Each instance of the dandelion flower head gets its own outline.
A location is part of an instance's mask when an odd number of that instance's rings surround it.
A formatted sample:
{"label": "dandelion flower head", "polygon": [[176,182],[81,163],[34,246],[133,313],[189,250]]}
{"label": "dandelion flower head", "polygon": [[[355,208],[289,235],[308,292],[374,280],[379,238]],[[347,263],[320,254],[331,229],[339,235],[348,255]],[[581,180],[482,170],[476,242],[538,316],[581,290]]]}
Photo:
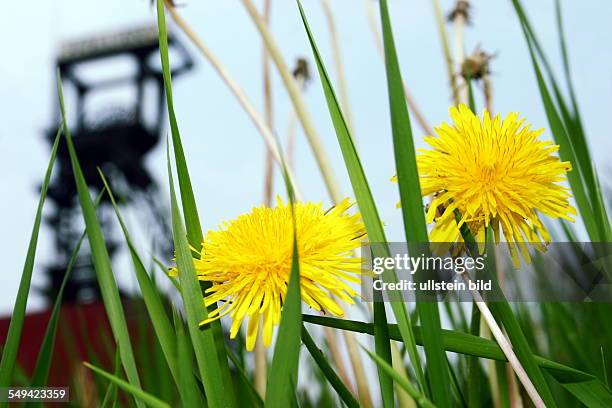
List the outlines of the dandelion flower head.
{"label": "dandelion flower head", "polygon": [[423,196],[434,195],[425,217],[428,223],[436,222],[430,234],[431,241],[452,243],[462,241],[459,228],[466,222],[478,242],[484,242],[485,228],[491,225],[497,243],[502,232],[512,252],[514,243],[523,252],[523,242],[546,244],[550,243],[550,236],[540,217],[544,215],[554,218],[562,218],[572,221],[576,211],[569,203],[570,191],[562,183],[566,181],[566,173],[571,170],[571,163],[561,161],[556,154],[560,147],[552,142],[538,139],[544,129],[535,130],[515,113],[510,113],[502,120],[498,114],[493,119],[485,109],[482,119],[474,114],[466,105],[450,108],[451,124],[444,123],[436,129],[437,136],[429,136],[424,139],[433,149],[418,149],[417,164]]}
{"label": "dandelion flower head", "polygon": [[[271,208],[263,206],[222,225],[219,230],[208,232],[204,239],[200,259],[193,258],[199,280],[211,282],[212,286],[206,290],[204,302],[207,307],[218,302],[218,307],[209,314],[209,318],[200,324],[205,324],[228,314],[232,319],[230,337],[234,339],[244,319],[248,320],[246,343],[247,350],[253,350],[261,319],[263,326],[263,342],[267,347],[271,343],[274,327],[280,323],[281,309],[286,295],[292,262],[294,233],[291,206],[278,199],[277,207]],[[345,313],[336,298],[352,305],[356,293],[349,284],[359,282],[357,275],[361,272],[360,259],[353,256],[353,251],[360,246],[366,232],[360,214],[348,212],[352,204],[347,199],[327,210],[319,203],[294,203],[294,209],[300,272],[301,299],[315,310],[342,317]]]}

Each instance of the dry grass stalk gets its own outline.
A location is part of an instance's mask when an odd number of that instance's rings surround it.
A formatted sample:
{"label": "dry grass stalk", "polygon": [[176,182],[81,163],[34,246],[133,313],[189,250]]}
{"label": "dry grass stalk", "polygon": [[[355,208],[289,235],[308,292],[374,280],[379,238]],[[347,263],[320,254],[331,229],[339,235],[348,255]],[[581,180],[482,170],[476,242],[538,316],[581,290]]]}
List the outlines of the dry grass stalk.
{"label": "dry grass stalk", "polygon": [[[474,302],[479,309],[483,318],[508,361],[536,408],[545,408],[545,404],[524,369],[521,363],[514,352],[511,344],[504,334],[502,330],[495,320],[488,306],[478,291],[471,290]],[[470,276],[466,273],[461,274],[468,287],[470,282]]]}
{"label": "dry grass stalk", "polygon": [[334,203],[338,203],[342,198],[329,160],[325,152],[320,138],[315,128],[314,123],[307,109],[299,88],[298,84],[287,66],[280,50],[262,17],[251,0],[242,0],[243,4],[258,30],[266,46],[270,56],[280,75],[291,100],[297,115],[302,125],[305,134],[313,152],[316,161],[329,194]]}
{"label": "dry grass stalk", "polygon": [[[426,119],[404,81],[402,81],[406,101],[414,119],[421,129],[426,135],[433,135],[434,133],[432,128],[429,124]],[[381,34],[378,27],[373,6],[373,2],[370,0],[365,0],[367,11],[369,24],[371,32],[374,38],[375,44],[380,55],[384,60],[384,52]]]}
{"label": "dry grass stalk", "polygon": [[[176,24],[209,62],[236,98],[241,106],[248,115],[263,138],[267,148],[271,151],[273,156],[277,163],[281,163],[279,150],[272,131],[265,121],[246,96],[244,92],[231,76],[228,71],[217,57],[206,45],[203,41],[178,13],[171,1],[165,0],[166,8]],[[299,200],[301,194],[292,172],[289,168],[288,175],[293,185],[296,196]]]}

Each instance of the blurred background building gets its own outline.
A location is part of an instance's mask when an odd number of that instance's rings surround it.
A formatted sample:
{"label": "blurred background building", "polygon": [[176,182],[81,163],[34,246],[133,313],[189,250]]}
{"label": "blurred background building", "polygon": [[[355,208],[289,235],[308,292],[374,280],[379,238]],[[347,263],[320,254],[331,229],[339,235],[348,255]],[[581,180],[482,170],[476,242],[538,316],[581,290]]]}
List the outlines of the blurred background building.
{"label": "blurred background building", "polygon": [[[143,223],[151,226],[155,253],[172,253],[170,229],[164,211],[163,200],[156,181],[145,166],[145,158],[160,141],[166,117],[163,78],[158,66],[159,52],[157,26],[146,26],[72,41],[62,45],[56,64],[66,97],[66,105],[73,107],[75,114],[68,125],[71,130],[75,147],[85,179],[92,193],[98,195],[104,189],[99,170],[109,179],[114,193],[123,204],[135,207]],[[51,304],[59,290],[70,262],[74,263],[63,297],[65,303],[93,301],[99,297],[99,290],[86,240],[78,255],[74,252],[83,230],[75,182],[65,139],[61,139],[56,166],[48,194],[53,209],[46,219],[54,234],[55,258],[46,268],[48,281],[42,292]],[[108,213],[109,217],[100,217],[111,259],[117,248],[117,239],[113,238],[114,213],[107,194],[102,194],[98,210],[100,214]],[[189,70],[193,64],[191,57],[174,35],[169,35],[169,45],[174,52],[173,79]],[[57,129],[51,126],[47,134],[48,144],[53,145]],[[56,127],[60,121],[59,102],[56,102],[56,116],[53,123]],[[126,91],[131,98],[112,98],[118,92]],[[104,64],[112,68],[111,72],[99,73]]]}

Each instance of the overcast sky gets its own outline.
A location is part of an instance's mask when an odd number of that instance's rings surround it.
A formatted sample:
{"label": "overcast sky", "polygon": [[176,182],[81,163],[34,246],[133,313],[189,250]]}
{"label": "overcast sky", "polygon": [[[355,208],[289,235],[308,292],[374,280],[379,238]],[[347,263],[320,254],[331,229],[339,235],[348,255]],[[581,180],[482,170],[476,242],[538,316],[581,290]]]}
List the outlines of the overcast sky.
{"label": "overcast sky", "polygon": [[[2,60],[0,64],[0,191],[0,251],[3,266],[0,281],[0,316],[11,312],[22,270],[38,198],[37,189],[49,157],[49,148],[41,133],[53,120],[54,84],[54,56],[60,41],[156,21],[148,0],[39,0],[5,2],[0,18]],[[194,70],[174,83],[176,109],[203,225],[207,230],[261,203],[264,151],[260,136],[228,90],[204,60],[190,47],[197,64]],[[402,240],[401,215],[395,208],[397,188],[388,181],[393,171],[384,69],[371,36],[363,0],[331,0],[339,29],[356,135],[366,171],[391,240]],[[610,179],[610,134],[608,121],[612,112],[612,51],[610,47],[612,2],[596,0],[585,2],[563,1],[573,75],[590,144],[597,168],[607,185]],[[467,30],[467,48],[470,52],[478,43],[497,57],[492,61],[495,107],[498,112],[519,111],[536,127],[547,126],[522,34],[509,0],[474,1],[473,25]],[[433,124],[446,120],[450,97],[430,0],[389,0],[403,76],[428,120]],[[214,1],[187,1],[181,12],[223,62],[257,107],[262,108],[260,38],[238,0]],[[294,0],[274,0],[272,29],[290,66],[298,56],[313,60]],[[345,194],[352,195],[317,76],[307,89],[306,100]],[[307,145],[298,133],[296,174],[307,199],[330,203]],[[525,2],[539,38],[555,64],[560,69],[552,1]],[[329,71],[333,72],[325,20],[318,0],[302,1]],[[283,139],[291,109],[278,77],[274,74],[275,128]],[[42,283],[42,265],[53,258],[50,230],[42,228],[34,275],[34,284]],[[164,189],[161,200],[167,201],[164,152],[160,147],[149,157],[147,164]],[[118,257],[115,270],[122,287],[134,287],[129,264]],[[39,297],[31,297],[30,308],[43,307]],[[423,132],[414,126],[419,145]],[[442,5],[447,10],[453,2],[445,0]],[[146,243],[140,243],[139,248],[146,250]]]}

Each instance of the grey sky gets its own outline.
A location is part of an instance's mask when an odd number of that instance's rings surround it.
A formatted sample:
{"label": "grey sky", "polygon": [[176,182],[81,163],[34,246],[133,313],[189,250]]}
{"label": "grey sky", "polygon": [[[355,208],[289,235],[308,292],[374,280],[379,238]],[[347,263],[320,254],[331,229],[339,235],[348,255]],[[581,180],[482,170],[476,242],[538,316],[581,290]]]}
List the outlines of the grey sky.
{"label": "grey sky", "polygon": [[[54,98],[53,57],[60,40],[155,21],[149,1],[139,0],[42,0],[5,2],[0,18],[3,58],[0,64],[0,118],[0,186],[3,198],[0,202],[0,251],[3,267],[0,288],[0,314],[10,313],[15,298],[35,212],[38,186],[48,159],[49,147],[42,138],[42,130],[51,123]],[[259,134],[219,78],[195,50],[191,49],[197,63],[194,71],[174,83],[176,108],[204,229],[214,228],[220,221],[230,219],[261,203],[263,179],[263,146]],[[388,181],[393,171],[384,68],[372,40],[363,0],[332,0],[341,40],[342,54],[347,74],[354,125],[365,168],[391,239],[402,240],[401,216],[395,208],[396,187]],[[612,50],[607,42],[612,36],[610,1],[563,2],[573,74],[594,159],[602,179],[609,181],[611,146],[608,121],[612,112]],[[468,52],[478,44],[498,55],[493,62],[495,107],[498,112],[519,111],[537,128],[547,125],[520,28],[509,0],[474,1],[474,23],[467,33]],[[404,78],[431,124],[448,119],[449,92],[430,0],[390,0],[390,6]],[[221,1],[187,1],[181,12],[220,58],[257,107],[261,110],[261,48],[258,34],[238,0]],[[300,55],[312,58],[294,0],[274,0],[273,31],[290,65]],[[352,195],[317,77],[307,89],[306,100],[345,194]],[[528,11],[538,35],[561,74],[552,1],[530,1]],[[329,202],[308,146],[298,133],[296,174],[307,199]],[[306,11],[329,71],[333,72],[325,20],[318,0],[303,0]],[[291,108],[279,78],[274,74],[276,128],[283,139]],[[42,229],[33,283],[41,282],[41,263],[52,258],[49,229]],[[157,149],[147,163],[162,185],[166,186],[163,149]],[[119,258],[116,270],[122,285],[132,286],[131,269]],[[30,303],[36,309],[42,305],[35,296]],[[421,130],[413,126],[420,145]],[[442,5],[447,10],[453,2],[445,0]]]}

